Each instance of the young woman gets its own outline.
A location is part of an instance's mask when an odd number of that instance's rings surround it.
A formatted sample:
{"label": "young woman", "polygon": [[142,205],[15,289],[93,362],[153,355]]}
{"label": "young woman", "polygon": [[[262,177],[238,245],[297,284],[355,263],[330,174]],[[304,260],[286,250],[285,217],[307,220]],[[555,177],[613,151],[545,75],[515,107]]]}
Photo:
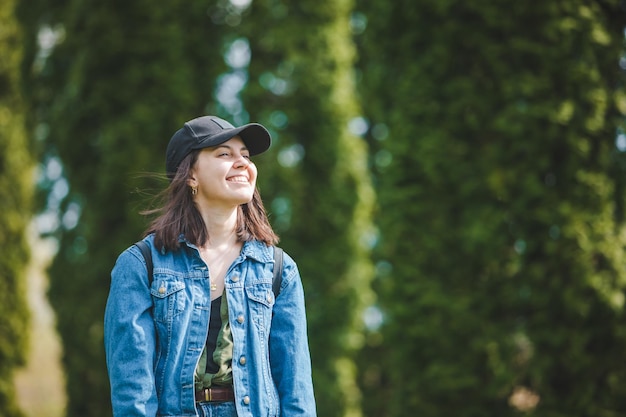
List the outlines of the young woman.
{"label": "young woman", "polygon": [[119,255],[111,274],[111,286],[105,312],[104,337],[114,416],[251,416],[316,416],[316,410],[312,385],[303,289],[297,266],[289,256],[285,255],[279,296],[275,297],[272,287],[274,247],[278,240],[269,223],[256,185],[257,169],[249,158],[268,149],[271,141],[268,131],[258,123],[236,127],[217,117],[205,116],[188,121],[170,140],[166,155],[166,170],[170,180],[165,203],[143,239],[150,247],[153,265],[151,282],[145,258],[135,244]]}

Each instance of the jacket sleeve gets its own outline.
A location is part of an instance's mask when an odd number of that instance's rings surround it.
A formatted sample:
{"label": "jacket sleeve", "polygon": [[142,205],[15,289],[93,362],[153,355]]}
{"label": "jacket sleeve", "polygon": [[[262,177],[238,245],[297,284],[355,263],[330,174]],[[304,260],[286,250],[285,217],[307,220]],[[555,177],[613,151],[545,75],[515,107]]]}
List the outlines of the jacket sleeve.
{"label": "jacket sleeve", "polygon": [[274,313],[269,337],[270,361],[273,378],[277,386],[280,398],[280,416],[316,416],[316,409],[312,382],[311,363],[308,343],[304,293],[300,276],[294,261],[285,253],[281,289],[274,305]]}
{"label": "jacket sleeve", "polygon": [[119,256],[111,273],[111,284],[104,317],[104,337],[107,367],[110,382],[113,413],[114,417],[156,416],[158,405],[153,367],[155,359],[156,343],[155,328],[151,310],[153,304],[149,286],[146,264],[138,248],[132,246]]}

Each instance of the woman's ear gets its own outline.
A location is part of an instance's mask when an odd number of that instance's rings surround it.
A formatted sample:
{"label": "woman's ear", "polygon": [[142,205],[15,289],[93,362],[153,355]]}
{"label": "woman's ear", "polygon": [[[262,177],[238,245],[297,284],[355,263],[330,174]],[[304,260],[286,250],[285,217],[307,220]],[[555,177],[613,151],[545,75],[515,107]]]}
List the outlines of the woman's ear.
{"label": "woman's ear", "polygon": [[196,177],[195,179],[195,174],[192,172],[190,172],[187,181],[187,185],[192,188],[197,187],[198,185]]}

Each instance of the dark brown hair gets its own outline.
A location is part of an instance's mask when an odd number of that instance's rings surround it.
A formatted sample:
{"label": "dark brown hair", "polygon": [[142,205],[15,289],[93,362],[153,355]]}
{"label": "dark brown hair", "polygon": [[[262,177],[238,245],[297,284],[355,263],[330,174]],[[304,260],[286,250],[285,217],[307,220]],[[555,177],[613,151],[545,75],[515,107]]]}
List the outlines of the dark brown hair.
{"label": "dark brown hair", "polygon": [[[173,179],[168,187],[163,191],[162,196],[164,203],[161,208],[143,211],[144,215],[158,215],[150,224],[145,234],[155,233],[155,247],[175,251],[180,247],[179,238],[182,233],[188,241],[197,246],[203,245],[209,237],[204,221],[194,202],[187,182],[190,172],[197,160],[199,151],[195,150],[188,154],[181,162]],[[258,188],[254,192],[251,202],[238,206],[236,234],[241,242],[256,240],[263,242],[267,245],[276,245],[279,240],[269,222]]]}

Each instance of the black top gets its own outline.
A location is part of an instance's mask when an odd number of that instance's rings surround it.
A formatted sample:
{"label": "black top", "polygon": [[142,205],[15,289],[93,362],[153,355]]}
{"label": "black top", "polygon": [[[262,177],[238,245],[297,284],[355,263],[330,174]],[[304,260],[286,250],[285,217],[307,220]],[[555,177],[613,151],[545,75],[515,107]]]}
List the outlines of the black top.
{"label": "black top", "polygon": [[221,309],[222,295],[211,302],[211,308],[209,324],[209,329],[206,344],[207,361],[206,364],[206,373],[212,374],[216,374],[219,369],[218,365],[214,362],[213,357],[217,344],[217,340],[222,324],[220,312]]}

